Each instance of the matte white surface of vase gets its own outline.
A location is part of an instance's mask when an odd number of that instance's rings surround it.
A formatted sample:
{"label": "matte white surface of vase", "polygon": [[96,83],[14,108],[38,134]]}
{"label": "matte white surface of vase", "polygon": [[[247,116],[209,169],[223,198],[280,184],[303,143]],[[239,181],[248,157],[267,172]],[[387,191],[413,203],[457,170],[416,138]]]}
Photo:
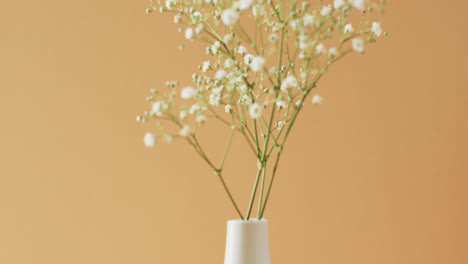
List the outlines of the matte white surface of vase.
{"label": "matte white surface of vase", "polygon": [[264,219],[260,220],[252,219],[248,221],[238,220],[230,220],[227,224],[227,233],[225,257],[224,264],[271,264],[270,257],[268,230],[268,222]]}

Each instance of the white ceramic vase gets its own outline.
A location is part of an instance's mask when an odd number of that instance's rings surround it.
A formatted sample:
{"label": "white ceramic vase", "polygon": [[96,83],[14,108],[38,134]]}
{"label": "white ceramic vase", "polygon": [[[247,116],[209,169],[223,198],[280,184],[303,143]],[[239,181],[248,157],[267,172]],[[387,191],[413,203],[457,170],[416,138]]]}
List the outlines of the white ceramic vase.
{"label": "white ceramic vase", "polygon": [[268,223],[266,219],[259,220],[255,219],[251,219],[247,221],[239,220],[230,220],[227,224],[227,230],[226,247],[224,264],[271,264],[270,257],[268,230]]}

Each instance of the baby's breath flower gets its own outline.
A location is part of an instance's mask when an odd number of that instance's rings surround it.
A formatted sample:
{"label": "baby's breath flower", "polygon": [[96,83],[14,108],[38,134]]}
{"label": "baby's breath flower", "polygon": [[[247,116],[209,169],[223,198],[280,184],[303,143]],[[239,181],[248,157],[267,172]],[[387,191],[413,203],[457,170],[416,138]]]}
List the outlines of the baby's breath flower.
{"label": "baby's breath flower", "polygon": [[220,88],[213,89],[211,95],[210,93],[209,102],[212,105],[218,106],[221,102],[221,98],[222,99],[221,95],[223,87],[218,87]]}
{"label": "baby's breath flower", "polygon": [[281,130],[285,125],[285,122],[283,121],[278,121],[275,126],[277,129],[277,130]]}
{"label": "baby's breath flower", "polygon": [[[364,41],[373,42],[384,33],[378,22],[368,23],[373,14],[357,16],[353,14],[355,7],[366,13],[364,7],[379,9],[385,0],[327,0],[311,1],[235,0],[231,1],[209,0],[157,0],[160,12],[168,11],[174,15],[173,20],[180,33],[186,38],[181,48],[195,40],[207,42],[206,54],[212,56],[198,65],[198,70],[192,76],[192,84],[181,86],[176,82],[166,82],[167,89],[163,91],[152,90],[152,94],[147,98],[151,110],[137,117],[137,121],[143,123],[153,119],[162,133],[155,133],[157,137],[149,132],[144,135],[144,146],[152,147],[161,141],[171,142],[173,137],[190,137],[188,141],[207,162],[211,163],[199,149],[195,137],[200,127],[219,111],[225,111],[227,119],[218,120],[226,122],[234,130],[244,131],[248,126],[245,121],[245,114],[257,121],[268,113],[273,114],[271,122],[260,122],[263,141],[272,133],[273,138],[279,137],[282,130],[287,126],[289,130],[294,123],[287,121],[294,119],[303,107],[304,103],[316,105],[323,103],[323,97],[312,93],[310,101],[306,102],[298,98],[307,97],[320,78],[337,59],[347,55],[341,51],[350,45],[357,52],[364,52]],[[255,154],[265,156],[265,161],[271,151],[279,153],[283,150],[283,141],[263,149],[270,152]],[[262,31],[251,39],[242,28],[238,28],[240,22],[249,27],[247,33],[260,26]],[[223,163],[230,145],[230,138],[224,154]],[[165,127],[166,122],[179,128]],[[154,8],[146,10],[149,13],[159,10]],[[266,43],[257,36],[267,38]],[[217,174],[224,168],[220,164]],[[351,24],[356,25],[356,31]]]}
{"label": "baby's breath flower", "polygon": [[196,90],[192,87],[186,87],[181,90],[181,97],[184,99],[190,99],[194,97],[195,97],[196,93]]}
{"label": "baby's breath flower", "polygon": [[240,45],[237,50],[238,53],[244,55],[242,54],[246,54],[248,52],[247,48],[243,47],[245,46]]}
{"label": "baby's breath flower", "polygon": [[228,9],[224,10],[221,16],[221,18],[224,24],[230,26],[234,25],[237,21],[239,18],[239,16],[237,12],[233,9]]}
{"label": "baby's breath flower", "polygon": [[332,6],[330,5],[326,5],[328,6],[323,6],[320,12],[320,13],[322,16],[326,16],[330,14],[332,10]]}
{"label": "baby's breath flower", "polygon": [[149,147],[154,147],[155,143],[155,138],[154,134],[153,134],[149,132],[147,132],[144,137],[144,143],[146,147],[151,148]]}
{"label": "baby's breath flower", "polygon": [[296,20],[292,20],[290,23],[290,25],[293,30],[294,31],[298,31],[300,23],[299,20],[295,19]]}
{"label": "baby's breath flower", "polygon": [[229,68],[233,66],[234,62],[231,58],[227,58],[224,63],[224,67],[227,68]]}
{"label": "baby's breath flower", "polygon": [[244,57],[244,63],[248,65],[250,65],[250,64],[252,61],[254,57],[252,57],[254,56],[250,54],[246,54]]}
{"label": "baby's breath flower", "polygon": [[176,0],[166,0],[165,3],[167,9],[171,10],[173,6],[174,7],[176,4]]}
{"label": "baby's breath flower", "polygon": [[211,49],[212,53],[216,55],[218,52],[221,46],[220,42],[219,41],[215,41],[213,45],[212,44]]}
{"label": "baby's breath flower", "polygon": [[325,46],[321,43],[320,43],[316,46],[316,50],[317,54],[322,54],[326,52],[326,50]]}
{"label": "baby's breath flower", "polygon": [[240,5],[239,1],[234,1],[232,4],[231,10],[232,9],[237,11],[240,10]]}
{"label": "baby's breath flower", "polygon": [[177,24],[181,21],[181,16],[178,14],[177,13],[174,17],[174,23]]}
{"label": "baby's breath flower", "polygon": [[199,34],[203,31],[204,27],[204,25],[202,24],[198,24],[195,29],[195,33],[198,34]]}
{"label": "baby's breath flower", "polygon": [[345,5],[345,4],[344,0],[334,0],[333,7],[336,9],[338,9]]}
{"label": "baby's breath flower", "polygon": [[195,122],[196,121],[198,123],[204,123],[206,120],[207,119],[206,116],[201,114],[201,115],[196,116]]}
{"label": "baby's breath flower", "polygon": [[180,119],[183,120],[188,116],[188,114],[186,110],[182,110],[181,112],[180,110]]}
{"label": "baby's breath flower", "polygon": [[156,115],[157,116],[162,116],[163,112],[168,109],[168,105],[162,101],[158,101],[154,103],[153,102],[152,109],[152,113]]}
{"label": "baby's breath flower", "polygon": [[279,101],[277,101],[276,104],[279,109],[286,108],[286,102],[281,100]]}
{"label": "baby's breath flower", "polygon": [[194,114],[199,113],[201,111],[201,107],[197,104],[194,104],[194,106],[193,104],[189,110],[189,113],[193,115]]}
{"label": "baby's breath flower", "polygon": [[309,39],[307,35],[300,35],[299,37],[298,35],[299,44],[299,48],[303,50],[307,48],[309,46],[310,42],[308,41]]}
{"label": "baby's breath flower", "polygon": [[210,61],[205,61],[202,66],[202,71],[205,72],[209,69],[210,69],[211,65],[210,67]]}
{"label": "baby's breath flower", "polygon": [[251,63],[251,68],[253,72],[257,72],[262,71],[265,63],[265,59],[264,58],[260,56],[255,56],[257,57],[254,57]]}
{"label": "baby's breath flower", "polygon": [[229,43],[231,42],[233,38],[231,34],[226,34],[223,38],[223,39],[225,43]]}
{"label": "baby's breath flower", "polygon": [[380,24],[381,23],[373,22],[372,25],[371,30],[378,38],[382,34],[382,30]]}
{"label": "baby's breath flower", "polygon": [[361,9],[361,10],[364,9],[365,0],[348,0],[349,3],[356,8]]}
{"label": "baby's breath flower", "polygon": [[186,29],[185,33],[185,37],[186,39],[190,39],[192,38],[194,34],[193,29],[189,27],[189,28]]}
{"label": "baby's breath flower", "polygon": [[354,32],[354,28],[353,28],[352,24],[346,24],[344,28],[344,33],[346,34],[350,34]]}
{"label": "baby's breath flower", "polygon": [[303,22],[304,26],[310,26],[314,25],[315,21],[315,17],[308,13],[304,14],[303,18]]}
{"label": "baby's breath flower", "polygon": [[260,118],[262,114],[262,109],[260,105],[256,103],[250,105],[249,110],[249,115],[252,117],[250,118],[256,119]]}
{"label": "baby's breath flower", "polygon": [[316,105],[321,104],[322,104],[323,100],[323,98],[319,95],[314,95],[312,99],[312,104]]}
{"label": "baby's breath flower", "polygon": [[264,16],[265,14],[265,10],[263,5],[259,4],[255,5],[252,9],[252,13],[254,16],[255,17]]}
{"label": "baby's breath flower", "polygon": [[239,3],[239,8],[242,10],[248,9],[252,4],[253,1],[251,0],[240,0]]}
{"label": "baby's breath flower", "polygon": [[281,88],[282,91],[287,92],[292,88],[294,88],[298,86],[298,83],[296,79],[293,75],[291,75],[289,76],[283,80],[283,81],[280,88]]}
{"label": "baby's breath flower", "polygon": [[184,125],[182,129],[180,131],[180,135],[184,137],[188,137],[190,135],[191,131],[190,126],[188,125]]}
{"label": "baby's breath flower", "polygon": [[248,90],[248,89],[247,85],[244,84],[239,87],[239,92],[240,90],[241,94],[245,94]]}
{"label": "baby's breath flower", "polygon": [[356,38],[352,40],[352,48],[356,51],[360,53],[363,53],[364,51],[364,43],[362,39],[360,38]]}
{"label": "baby's breath flower", "polygon": [[268,37],[269,42],[273,44],[277,43],[278,39],[278,35],[273,33],[274,34],[270,34]]}
{"label": "baby's breath flower", "polygon": [[245,94],[239,99],[239,103],[245,105],[251,105],[252,103],[252,99],[246,94]]}
{"label": "baby's breath flower", "polygon": [[198,11],[195,11],[191,16],[194,21],[195,22],[201,19],[202,18],[202,14]]}
{"label": "baby's breath flower", "polygon": [[222,80],[226,75],[226,71],[221,69],[217,71],[215,75],[215,78],[219,80]]}

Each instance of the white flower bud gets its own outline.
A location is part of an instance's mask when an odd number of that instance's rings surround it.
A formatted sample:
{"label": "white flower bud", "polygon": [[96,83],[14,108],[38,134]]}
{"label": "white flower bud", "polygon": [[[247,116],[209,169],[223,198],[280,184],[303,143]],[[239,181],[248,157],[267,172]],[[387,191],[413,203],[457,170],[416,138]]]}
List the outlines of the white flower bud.
{"label": "white flower bud", "polygon": [[149,148],[154,147],[155,143],[155,138],[154,134],[153,134],[149,132],[147,132],[144,137],[144,142],[145,146]]}
{"label": "white flower bud", "polygon": [[323,100],[323,98],[319,95],[314,95],[312,99],[312,104],[316,105],[321,104],[322,104]]}
{"label": "white flower bud", "polygon": [[219,80],[223,79],[226,75],[226,71],[221,69],[217,71],[215,75],[215,78]]}
{"label": "white flower bud", "polygon": [[165,3],[167,9],[171,10],[173,6],[174,7],[176,4],[176,0],[166,0]]}
{"label": "white flower bud", "polygon": [[192,28],[187,28],[185,32],[185,38],[187,39],[191,39],[193,37],[194,33]]}
{"label": "white flower bud", "polygon": [[259,72],[263,70],[265,62],[265,60],[264,58],[260,56],[255,56],[257,57],[254,57],[251,63],[251,68],[253,72]]}
{"label": "white flower bud", "polygon": [[186,87],[181,90],[181,97],[184,99],[189,99],[195,97],[196,94],[196,90],[192,87]]}
{"label": "white flower bud", "polygon": [[312,26],[315,22],[315,17],[311,15],[308,13],[306,13],[303,17],[303,22],[304,26]]}
{"label": "white flower bud", "polygon": [[338,9],[344,6],[345,4],[344,0],[334,0],[333,7],[336,9]]}
{"label": "white flower bud", "polygon": [[380,23],[374,22],[372,24],[371,31],[378,37],[380,37],[382,33],[382,29],[381,28]]}
{"label": "white flower bud", "polygon": [[364,51],[364,43],[362,39],[360,38],[356,38],[352,40],[352,48],[356,51],[360,53],[363,53]]}
{"label": "white flower bud", "polygon": [[349,3],[352,5],[356,8],[363,10],[364,8],[365,0],[349,0]]}
{"label": "white flower bud", "polygon": [[242,10],[248,9],[252,4],[253,1],[251,0],[239,0],[239,8]]}
{"label": "white flower bud", "polygon": [[180,135],[184,137],[188,137],[190,135],[191,131],[190,126],[186,125],[184,125],[182,129],[180,131]]}
{"label": "white flower bud", "polygon": [[207,119],[205,115],[197,115],[195,121],[198,123],[204,123],[206,120]]}
{"label": "white flower bud", "polygon": [[178,14],[174,16],[174,23],[177,24],[181,21],[181,16]]}
{"label": "white flower bud", "polygon": [[229,68],[233,66],[234,62],[231,58],[227,58],[224,64],[225,69],[226,68]]}
{"label": "white flower bud", "polygon": [[349,33],[350,34],[354,32],[354,28],[353,28],[352,24],[346,24],[344,28],[344,33],[347,34]]}
{"label": "white flower bud", "polygon": [[250,54],[246,54],[244,57],[244,62],[246,65],[250,65],[250,64],[252,61],[254,57],[252,57],[254,56]]}
{"label": "white flower bud", "polygon": [[239,16],[237,12],[233,9],[228,9],[224,10],[221,16],[221,18],[224,24],[230,26],[234,25],[237,21],[239,18]]}
{"label": "white flower bud", "polygon": [[205,61],[202,66],[203,73],[204,72],[206,72],[209,68],[210,70],[211,65],[210,67],[210,61]]}
{"label": "white flower bud", "polygon": [[276,104],[279,109],[283,109],[287,107],[285,106],[287,106],[285,101],[279,100],[281,101],[277,101]]}
{"label": "white flower bud", "polygon": [[249,114],[253,119],[257,119],[261,117],[262,113],[262,109],[260,105],[256,103],[255,103],[251,105],[250,104],[249,110]]}
{"label": "white flower bud", "polygon": [[321,43],[316,46],[316,50],[317,54],[322,54],[326,52],[326,50],[325,46]]}
{"label": "white flower bud", "polygon": [[188,116],[188,115],[187,111],[184,110],[180,112],[180,119],[183,120]]}
{"label": "white flower bud", "polygon": [[321,12],[320,10],[320,14],[323,16],[326,16],[330,14],[332,10],[332,6],[330,5],[322,7]]}
{"label": "white flower bud", "polygon": [[293,75],[291,75],[289,76],[283,80],[283,81],[280,88],[281,88],[282,91],[287,92],[292,88],[294,88],[298,86],[299,85],[296,79]]}

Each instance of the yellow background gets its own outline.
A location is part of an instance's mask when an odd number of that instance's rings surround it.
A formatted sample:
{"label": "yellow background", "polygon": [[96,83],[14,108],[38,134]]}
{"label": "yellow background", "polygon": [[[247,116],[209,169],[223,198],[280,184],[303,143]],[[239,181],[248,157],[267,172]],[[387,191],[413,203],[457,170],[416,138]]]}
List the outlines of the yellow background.
{"label": "yellow background", "polygon": [[[183,39],[169,16],[144,14],[149,1],[55,0],[33,1],[3,1],[0,9],[0,263],[15,264],[219,263],[223,261],[226,220],[236,217],[217,179],[185,144],[159,145],[154,149],[143,148],[142,137],[149,127],[136,124],[135,117],[148,108],[144,99],[151,87],[161,87],[165,80],[182,78],[187,82],[204,55],[197,46],[180,53],[176,47]],[[458,0],[438,1],[415,0],[411,1],[390,1],[382,25],[391,35],[368,48],[365,56],[354,54],[331,69],[316,90],[326,99],[321,107],[308,107],[300,117],[285,152],[266,215],[269,220],[273,263],[380,264],[468,264],[468,121],[468,66],[467,3]],[[227,181],[245,212],[256,165],[237,143],[228,165]],[[203,135],[215,143],[209,151],[213,154],[224,135],[213,133]]]}

